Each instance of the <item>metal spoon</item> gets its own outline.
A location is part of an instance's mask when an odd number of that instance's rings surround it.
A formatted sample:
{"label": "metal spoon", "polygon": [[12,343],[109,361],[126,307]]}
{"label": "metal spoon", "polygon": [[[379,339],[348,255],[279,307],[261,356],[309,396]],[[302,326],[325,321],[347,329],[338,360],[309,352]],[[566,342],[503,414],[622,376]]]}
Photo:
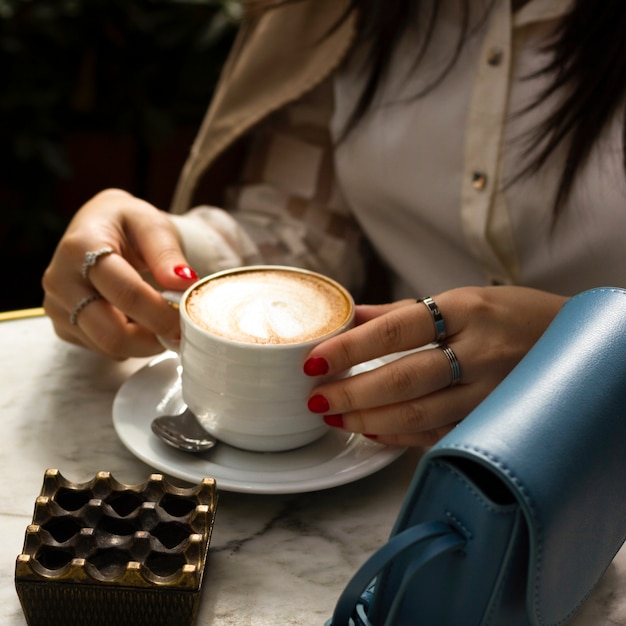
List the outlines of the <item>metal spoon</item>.
{"label": "metal spoon", "polygon": [[190,452],[199,452],[207,450],[215,446],[217,440],[204,429],[194,414],[187,407],[182,413],[175,415],[165,415],[155,418],[151,423],[152,432],[158,436],[162,441],[175,448]]}

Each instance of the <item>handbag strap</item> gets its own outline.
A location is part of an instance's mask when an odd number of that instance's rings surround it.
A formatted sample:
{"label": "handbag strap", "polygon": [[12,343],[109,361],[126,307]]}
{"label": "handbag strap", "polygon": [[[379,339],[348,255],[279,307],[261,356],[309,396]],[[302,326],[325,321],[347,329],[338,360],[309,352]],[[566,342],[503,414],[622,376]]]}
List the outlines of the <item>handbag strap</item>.
{"label": "handbag strap", "polygon": [[[406,549],[429,540],[422,551],[414,558],[396,594],[386,623],[391,623],[401,604],[405,591],[414,575],[425,565],[434,559],[453,550],[461,549],[467,540],[449,525],[438,521],[433,521],[412,526],[394,536],[382,547],[377,551],[360,567],[346,586],[337,603],[329,626],[350,626],[352,617],[362,595],[368,586],[386,565]],[[361,621],[366,622],[361,615]]]}

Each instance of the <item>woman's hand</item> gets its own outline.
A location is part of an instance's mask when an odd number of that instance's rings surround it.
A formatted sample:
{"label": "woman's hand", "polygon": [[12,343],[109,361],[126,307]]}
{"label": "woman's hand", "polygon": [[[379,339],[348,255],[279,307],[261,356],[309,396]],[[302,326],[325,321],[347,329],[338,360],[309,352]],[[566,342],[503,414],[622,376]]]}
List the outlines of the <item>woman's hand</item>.
{"label": "woman's hand", "polygon": [[[402,446],[430,446],[448,432],[485,398],[522,358],[545,330],[565,301],[565,297],[523,287],[479,287],[459,288],[433,296],[444,320],[447,333],[446,344],[453,350],[460,366],[460,381],[452,387],[452,364],[441,349],[427,349],[413,352],[373,370],[354,376],[324,384],[314,390],[309,401],[309,409],[323,415],[326,423],[350,432],[362,433],[384,444]],[[404,300],[385,306],[357,306],[357,325],[354,329],[324,342],[311,351],[304,370],[311,375],[326,373],[336,375],[359,363],[394,353],[416,349],[435,341],[434,319],[423,302]]]}
{"label": "woman's hand", "polygon": [[[148,356],[164,350],[156,335],[172,341],[179,337],[179,316],[143,277],[149,273],[162,288],[173,290],[185,289],[197,277],[184,258],[175,228],[165,213],[121,190],[109,189],[95,196],[76,213],[63,236],[43,277],[44,307],[52,321],[56,332],[61,338],[117,359],[135,356]],[[100,255],[94,263],[86,268],[87,276],[83,276],[84,254],[108,249],[113,252]],[[84,307],[76,308],[79,302],[86,303]]]}

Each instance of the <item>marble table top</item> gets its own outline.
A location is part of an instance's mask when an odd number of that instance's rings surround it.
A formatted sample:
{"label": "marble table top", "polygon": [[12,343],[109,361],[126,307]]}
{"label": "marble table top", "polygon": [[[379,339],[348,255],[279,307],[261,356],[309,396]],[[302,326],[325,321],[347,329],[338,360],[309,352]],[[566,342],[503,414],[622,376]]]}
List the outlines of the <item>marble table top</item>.
{"label": "marble table top", "polygon": [[[201,626],[321,626],[329,618],[341,590],[359,565],[387,539],[419,457],[419,451],[409,451],[375,474],[341,486],[308,493],[285,494],[251,494],[221,491],[197,624]],[[120,482],[139,485],[155,470],[136,458],[121,442],[112,424],[112,403],[119,388],[129,376],[147,363],[145,358],[114,362],[57,339],[47,318],[38,314],[22,320],[6,314],[0,326],[0,410],[2,429],[0,448],[0,525],[3,535],[0,544],[0,625],[24,626],[26,622],[15,590],[14,569],[46,468],[58,468],[67,479],[78,483],[90,480],[98,471],[107,470]],[[576,626],[626,625],[626,548],[622,548],[579,615],[570,623]]]}

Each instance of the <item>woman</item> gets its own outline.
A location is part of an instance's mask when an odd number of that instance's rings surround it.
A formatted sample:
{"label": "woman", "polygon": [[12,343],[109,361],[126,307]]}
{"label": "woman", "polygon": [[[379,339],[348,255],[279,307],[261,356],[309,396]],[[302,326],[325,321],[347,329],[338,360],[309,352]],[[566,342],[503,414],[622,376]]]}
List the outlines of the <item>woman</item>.
{"label": "woman", "polygon": [[357,293],[368,281],[370,250],[388,267],[392,304],[359,306],[357,328],[314,349],[304,368],[311,375],[339,372],[358,362],[438,341],[443,349],[417,352],[364,375],[318,387],[308,405],[332,426],[365,434],[389,445],[429,446],[446,433],[495,387],[540,336],[569,295],[598,285],[626,286],[626,184],[623,141],[626,43],[622,31],[626,9],[618,0],[604,3],[601,10],[588,0],[488,0],[394,0],[293,0],[253,3],[181,176],[170,215],[120,190],[105,190],[82,207],[70,224],[44,276],[45,306],[60,337],[117,358],[153,354],[161,349],[156,336],[176,337],[179,322],[144,275],[166,289],[182,289],[198,276],[235,265],[261,262],[303,265],[336,277]]}

